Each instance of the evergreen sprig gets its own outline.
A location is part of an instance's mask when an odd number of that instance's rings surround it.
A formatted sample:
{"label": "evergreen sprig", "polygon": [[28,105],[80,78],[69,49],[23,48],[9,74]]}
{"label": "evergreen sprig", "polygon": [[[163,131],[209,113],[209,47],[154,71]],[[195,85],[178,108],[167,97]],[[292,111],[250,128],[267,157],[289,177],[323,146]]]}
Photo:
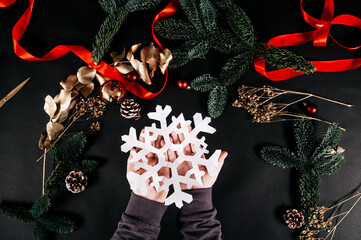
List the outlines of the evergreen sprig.
{"label": "evergreen sprig", "polygon": [[0,210],[3,214],[7,216],[18,220],[24,223],[33,225],[33,236],[34,240],[45,240],[47,231],[58,233],[67,234],[73,232],[75,229],[75,223],[66,216],[58,215],[53,215],[47,214],[51,206],[51,201],[48,195],[44,194],[30,207],[19,206],[15,206],[11,204],[0,203]]}
{"label": "evergreen sprig", "polygon": [[101,25],[99,30],[95,37],[95,40],[93,44],[92,57],[95,63],[98,64],[109,49],[111,42],[112,44],[113,39],[126,19],[129,13],[143,10],[147,10],[159,4],[163,0],[97,0],[105,12],[109,14]]}
{"label": "evergreen sprig", "polygon": [[94,160],[81,159],[86,143],[86,139],[83,134],[79,133],[80,134],[74,134],[68,141],[66,149],[58,149],[57,147],[53,147],[49,152],[49,155],[53,158],[57,165],[47,180],[45,187],[45,191],[49,192],[52,190],[57,189],[60,185],[64,184],[64,180],[70,171],[81,171],[85,173],[89,173],[96,169],[98,165],[98,161]]}
{"label": "evergreen sprig", "polygon": [[267,146],[262,148],[259,155],[267,162],[275,166],[278,166],[284,168],[296,168],[300,173],[300,178],[298,182],[299,191],[301,196],[300,201],[305,217],[306,227],[307,225],[308,218],[311,214],[311,208],[316,206],[316,204],[319,199],[319,195],[320,177],[325,174],[329,175],[341,167],[341,165],[344,161],[344,155],[343,150],[335,149],[340,141],[342,131],[337,123],[334,123],[329,126],[320,143],[316,143],[314,129],[311,120],[301,120],[294,123],[294,134],[296,145],[296,151],[295,153],[288,149],[277,146]]}
{"label": "evergreen sprig", "polygon": [[[179,0],[180,4],[187,19],[187,21],[179,19],[170,18],[159,21],[155,25],[155,29],[160,36],[172,40],[186,41],[173,51],[173,58],[170,64],[169,68],[177,68],[182,66],[194,59],[205,59],[210,49],[226,54],[229,58],[220,70],[219,78],[215,78],[218,82],[217,89],[209,88],[209,92],[208,111],[211,117],[216,117],[220,116],[227,101],[227,91],[225,87],[232,85],[243,76],[246,71],[253,61],[254,56],[258,56],[263,59],[269,64],[277,68],[291,68],[297,71],[307,74],[315,71],[314,65],[303,58],[287,50],[279,48],[258,42],[253,27],[249,18],[243,9],[231,0],[222,1],[218,0]],[[198,86],[206,86],[209,78],[203,75],[195,79],[194,89],[198,90]],[[201,87],[202,92],[205,88]]]}

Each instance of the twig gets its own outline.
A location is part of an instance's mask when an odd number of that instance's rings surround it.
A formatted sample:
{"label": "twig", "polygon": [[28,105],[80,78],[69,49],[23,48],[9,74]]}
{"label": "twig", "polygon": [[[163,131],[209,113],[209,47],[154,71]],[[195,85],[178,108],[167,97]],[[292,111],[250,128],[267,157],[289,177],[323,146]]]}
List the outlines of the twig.
{"label": "twig", "polygon": [[44,150],[43,165],[43,171],[42,186],[42,195],[44,195],[45,191],[45,178],[46,162],[46,157],[47,149]]}

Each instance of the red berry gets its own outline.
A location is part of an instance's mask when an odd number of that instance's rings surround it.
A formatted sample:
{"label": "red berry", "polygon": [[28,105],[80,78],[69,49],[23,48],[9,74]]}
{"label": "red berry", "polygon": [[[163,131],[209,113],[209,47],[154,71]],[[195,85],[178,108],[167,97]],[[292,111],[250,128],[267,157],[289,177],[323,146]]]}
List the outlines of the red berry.
{"label": "red berry", "polygon": [[183,80],[179,80],[178,83],[178,87],[181,88],[187,88],[188,84],[187,81]]}

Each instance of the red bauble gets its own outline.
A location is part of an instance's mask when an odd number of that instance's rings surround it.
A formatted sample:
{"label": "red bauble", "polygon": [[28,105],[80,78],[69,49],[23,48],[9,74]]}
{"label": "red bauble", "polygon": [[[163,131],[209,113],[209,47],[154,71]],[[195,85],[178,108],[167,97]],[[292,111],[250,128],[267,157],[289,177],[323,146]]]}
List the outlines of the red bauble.
{"label": "red bauble", "polygon": [[306,101],[302,103],[303,107],[304,105],[307,111],[308,112],[312,114],[315,114],[317,111],[318,110],[316,105],[312,103]]}
{"label": "red bauble", "polygon": [[178,83],[178,87],[183,89],[188,87],[188,82],[184,80],[179,80]]}
{"label": "red bauble", "polygon": [[128,73],[126,76],[128,80],[132,81],[136,81],[138,78],[138,74],[135,72],[130,72],[132,73]]}

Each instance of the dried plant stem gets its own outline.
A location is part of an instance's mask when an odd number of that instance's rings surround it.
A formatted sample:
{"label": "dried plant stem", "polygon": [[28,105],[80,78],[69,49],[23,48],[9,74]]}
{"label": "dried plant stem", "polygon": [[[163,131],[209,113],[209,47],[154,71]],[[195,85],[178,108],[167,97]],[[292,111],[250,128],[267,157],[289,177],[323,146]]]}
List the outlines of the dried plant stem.
{"label": "dried plant stem", "polygon": [[338,208],[339,206],[344,203],[348,201],[357,196],[359,196],[358,198],[348,211],[345,212],[343,217],[342,218],[330,231],[326,236],[325,239],[327,239],[332,233],[331,239],[333,239],[333,237],[338,226],[348,215],[350,213],[360,200],[361,198],[361,193],[359,193],[355,195],[336,205],[338,210]]}
{"label": "dried plant stem", "polygon": [[43,170],[42,185],[42,195],[44,195],[45,191],[45,178],[46,162],[46,155],[47,151],[45,148],[43,158]]}
{"label": "dried plant stem", "polygon": [[343,103],[342,102],[330,99],[316,95],[308,93],[304,93],[295,91],[287,91],[288,93],[302,95],[308,95],[309,97],[313,97],[326,101],[341,105],[349,107],[351,107],[354,105]]}
{"label": "dried plant stem", "polygon": [[[52,148],[60,139],[70,127],[76,120],[76,118],[72,120],[64,130],[58,137],[54,142],[48,149],[48,150],[52,149]],[[38,162],[42,159],[45,154],[45,153],[39,157],[36,161],[37,162]]]}

